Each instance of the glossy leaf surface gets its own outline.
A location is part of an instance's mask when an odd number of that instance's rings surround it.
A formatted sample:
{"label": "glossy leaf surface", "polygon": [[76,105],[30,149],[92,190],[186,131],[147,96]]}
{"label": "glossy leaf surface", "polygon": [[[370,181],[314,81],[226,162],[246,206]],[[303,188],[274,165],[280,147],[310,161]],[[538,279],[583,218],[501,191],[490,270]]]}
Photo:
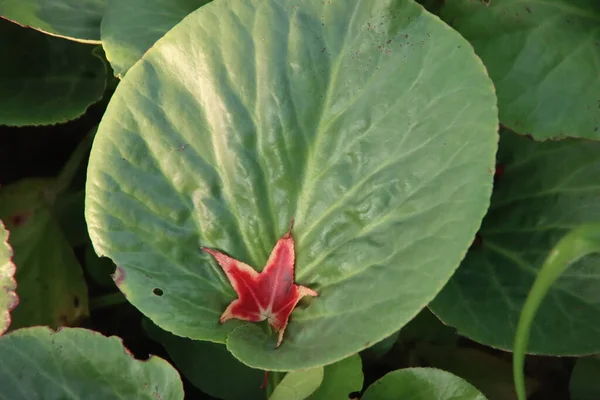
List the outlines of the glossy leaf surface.
{"label": "glossy leaf surface", "polygon": [[133,64],[139,60],[142,56],[153,44],[187,15],[211,0],[107,0],[108,4],[105,16],[102,22],[102,42],[108,58],[114,71],[115,75],[122,77]]}
{"label": "glossy leaf surface", "polygon": [[102,60],[92,54],[93,47],[87,45],[49,36],[31,29],[27,29],[5,20],[0,19],[0,36],[11,40],[0,40],[0,53],[5,59],[0,68],[0,125],[22,126],[27,125],[46,125],[65,122],[83,114],[89,106],[102,98],[106,83],[106,69]]}
{"label": "glossy leaf surface", "polygon": [[11,247],[8,243],[9,232],[5,228],[3,223],[0,219],[0,336],[9,328],[11,321],[11,317],[10,312],[18,305],[18,298],[15,291],[16,287],[16,283],[14,276],[16,269],[15,264],[12,262],[13,252]]}
{"label": "glossy leaf surface", "polygon": [[484,62],[497,90],[500,118],[502,124],[521,134],[530,134],[537,140],[552,138],[577,137],[600,140],[600,75],[598,71],[600,59],[600,7],[597,0],[507,0],[495,1],[454,0],[445,2],[441,12],[442,18],[468,39]]}
{"label": "glossy leaf surface", "polygon": [[452,374],[441,370],[430,368],[408,368],[390,372],[370,386],[361,398],[361,400],[380,400],[399,399],[422,400],[487,400],[475,387],[464,380]]}
{"label": "glossy leaf surface", "polygon": [[[118,266],[116,280],[129,301],[159,326],[180,336],[227,343],[229,350],[247,365],[264,370],[290,370],[330,364],[365,348],[397,331],[434,297],[454,271],[471,242],[489,202],[497,138],[497,120],[493,88],[481,64],[463,38],[411,1],[305,2],[298,7],[283,0],[212,3],[196,11],[158,41],[130,71],[118,87],[99,128],[90,159],[86,196],[86,217],[96,252],[111,258]],[[293,216],[296,245],[296,284],[313,288],[320,296],[308,299],[293,311],[283,344],[274,352],[276,338],[253,325],[234,320],[219,325],[219,316],[236,295],[220,267],[200,247],[218,249],[243,262],[261,269],[278,239],[285,233]]]}
{"label": "glossy leaf surface", "polygon": [[56,333],[45,327],[34,327],[17,330],[0,338],[0,397],[13,400],[50,399],[84,399],[89,400],[126,399],[155,400],[160,399],[183,400],[184,396],[182,383],[176,370],[164,360],[153,355],[146,361],[135,360],[124,347],[120,339],[116,337],[105,337],[96,332],[79,328],[64,328]]}
{"label": "glossy leaf surface", "polygon": [[[501,137],[498,161],[505,171],[497,182],[489,212],[482,225],[480,245],[473,247],[456,273],[430,307],[446,323],[456,327],[459,333],[482,343],[503,349],[512,349],[519,315],[533,282],[546,258],[565,235],[584,225],[600,222],[600,143],[570,139],[558,142],[537,143],[506,131]],[[600,351],[600,326],[588,322],[600,319],[600,297],[597,289],[600,282],[600,272],[597,267],[600,260],[600,255],[592,254],[572,263],[550,289],[535,317],[527,348],[527,352],[560,355],[584,354]]]}
{"label": "glossy leaf surface", "polygon": [[100,43],[100,25],[105,8],[106,0],[0,0],[0,15],[21,25],[32,28],[51,35],[88,43]]}

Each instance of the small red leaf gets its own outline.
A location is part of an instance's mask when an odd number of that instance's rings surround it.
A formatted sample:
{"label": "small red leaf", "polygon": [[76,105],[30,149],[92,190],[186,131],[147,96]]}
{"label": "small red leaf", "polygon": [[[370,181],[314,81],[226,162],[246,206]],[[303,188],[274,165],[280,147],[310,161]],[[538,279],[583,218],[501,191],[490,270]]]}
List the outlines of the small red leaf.
{"label": "small red leaf", "polygon": [[259,273],[247,264],[232,258],[220,252],[207,248],[201,248],[212,255],[221,266],[237,294],[238,298],[230,303],[220,318],[221,323],[233,318],[253,322],[257,322],[265,320],[279,332],[276,348],[280,346],[290,315],[302,297],[318,295],[313,289],[294,284],[294,267],[295,259],[294,240],[292,235],[293,219],[288,232],[276,243],[263,271]]}

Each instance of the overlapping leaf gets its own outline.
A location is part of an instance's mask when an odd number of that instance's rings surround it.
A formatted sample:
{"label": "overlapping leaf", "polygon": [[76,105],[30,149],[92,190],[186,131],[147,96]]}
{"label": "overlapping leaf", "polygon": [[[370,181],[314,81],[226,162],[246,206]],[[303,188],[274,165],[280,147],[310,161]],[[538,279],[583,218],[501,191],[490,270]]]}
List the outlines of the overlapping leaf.
{"label": "overlapping leaf", "polygon": [[388,373],[370,386],[361,398],[361,400],[379,400],[400,399],[423,400],[487,400],[475,387],[464,380],[452,374],[441,370],[430,368],[408,368]]}
{"label": "overlapping leaf", "polygon": [[[484,220],[481,231],[481,244],[472,249],[454,276],[432,304],[433,311],[445,322],[458,328],[459,333],[482,343],[504,349],[512,349],[517,321],[523,305],[540,267],[562,237],[580,226],[600,222],[600,143],[570,139],[559,142],[537,143],[507,132],[502,134],[498,162],[503,166],[504,174],[498,179],[489,213]],[[600,260],[600,255],[589,255],[572,264],[551,288],[537,313],[529,339],[528,352],[549,354],[583,354],[600,351],[600,326],[590,322],[600,318],[600,296],[597,288],[600,283],[600,272],[597,267]]]}
{"label": "overlapping leaf", "polygon": [[598,72],[600,63],[600,8],[597,0],[513,0],[491,1],[455,0],[445,2],[441,14],[442,18],[469,40],[485,64],[497,90],[501,123],[520,134],[530,134],[537,140],[552,138],[577,137],[600,140],[600,76]]}
{"label": "overlapping leaf", "polygon": [[[488,205],[495,156],[497,119],[493,88],[480,63],[465,40],[415,3],[405,0],[341,2],[307,1],[297,5],[281,0],[243,2],[213,2],[196,11],[159,40],[129,72],[118,88],[101,123],[90,160],[86,197],[86,217],[96,251],[113,259],[118,266],[115,280],[130,302],[166,331],[190,338],[225,342],[236,357],[257,369],[290,370],[334,363],[396,332],[436,295],[461,260]],[[198,247],[216,248],[256,268],[262,268],[277,239],[286,232],[291,218],[295,217],[296,283],[316,290],[320,296],[303,302],[292,314],[283,344],[274,352],[275,337],[265,334],[258,326],[235,321],[219,325],[219,316],[236,295],[218,265]]]}
{"label": "overlapping leaf", "polygon": [[14,276],[16,268],[12,260],[13,253],[12,249],[8,243],[9,232],[5,228],[0,219],[0,336],[9,328],[11,321],[11,317],[10,312],[18,305],[18,298],[15,291],[16,287],[16,283]]}
{"label": "overlapping leaf", "polygon": [[0,53],[3,59],[0,69],[0,124],[14,126],[55,124],[73,119],[83,114],[89,106],[102,98],[106,83],[106,68],[103,61],[92,53],[93,47],[87,45],[49,36],[31,29],[23,28],[11,22],[0,19],[0,36],[9,39],[0,41]]}
{"label": "overlapping leaf", "polygon": [[265,390],[260,387],[264,377],[264,371],[249,368],[236,359],[229,353],[224,345],[205,341],[199,341],[178,337],[162,330],[145,319],[144,327],[149,336],[163,345],[179,371],[195,386],[204,392],[219,399],[228,400],[265,400]]}
{"label": "overlapping leaf", "polygon": [[177,371],[163,359],[153,356],[146,361],[135,360],[127,351],[118,337],[105,337],[96,332],[78,328],[64,328],[56,333],[45,327],[34,327],[17,330],[0,338],[0,398],[15,400],[28,400],[41,398],[40,394],[47,399],[126,399],[155,400],[159,399],[180,400],[184,398],[183,387]]}
{"label": "overlapping leaf", "polygon": [[268,400],[305,400],[318,388],[323,380],[324,374],[324,370],[322,366],[309,369],[304,369],[288,372],[275,388]]}
{"label": "overlapping leaf", "polygon": [[100,26],[106,3],[106,0],[0,0],[0,16],[13,21],[23,26],[30,27],[51,35],[88,43],[100,43]]}
{"label": "overlapping leaf", "polygon": [[9,242],[14,251],[14,263],[18,266],[16,276],[18,284],[17,292],[21,303],[12,313],[13,319],[11,328],[36,325],[46,325],[54,327],[73,324],[88,314],[87,289],[78,260],[54,218],[51,209],[52,198],[57,181],[48,179],[29,179],[0,188],[0,218],[4,220],[11,233]]}
{"label": "overlapping leaf", "polygon": [[138,61],[147,50],[160,38],[187,15],[212,0],[107,0],[108,4],[105,16],[102,22],[102,42],[115,74],[122,77],[133,64]]}
{"label": "overlapping leaf", "polygon": [[317,390],[307,399],[312,400],[344,400],[348,399],[350,394],[354,392],[359,392],[362,388],[364,379],[363,375],[361,357],[356,354],[330,365],[326,366],[325,365],[323,379]]}

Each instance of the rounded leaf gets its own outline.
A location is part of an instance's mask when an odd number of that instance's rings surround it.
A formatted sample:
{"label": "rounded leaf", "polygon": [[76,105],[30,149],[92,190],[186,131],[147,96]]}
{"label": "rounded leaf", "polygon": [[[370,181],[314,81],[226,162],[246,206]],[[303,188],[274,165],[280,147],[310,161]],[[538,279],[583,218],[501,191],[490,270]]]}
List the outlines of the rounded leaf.
{"label": "rounded leaf", "polygon": [[408,368],[390,372],[371,385],[365,392],[360,400],[382,400],[399,399],[422,400],[486,400],[485,396],[479,392],[476,388],[464,380],[450,373],[441,370],[430,368]]}
{"label": "rounded leaf", "polygon": [[49,36],[31,29],[27,29],[0,18],[0,37],[11,39],[0,41],[0,53],[7,60],[0,65],[0,125],[22,126],[27,125],[46,125],[64,122],[78,117],[84,113],[89,106],[102,98],[106,83],[106,68],[104,62],[92,53],[93,47],[87,45]]}
{"label": "rounded leaf", "polygon": [[167,361],[153,355],[146,361],[137,360],[124,348],[120,338],[114,337],[105,337],[96,332],[79,328],[64,328],[56,332],[44,327],[22,328],[0,338],[0,397],[15,400],[28,400],[40,398],[41,392],[46,399],[62,399],[71,398],[95,400],[133,398],[142,400],[171,399],[176,400],[184,398],[183,386],[178,373]]}
{"label": "rounded leaf", "polygon": [[[267,370],[290,370],[334,363],[396,332],[433,298],[456,269],[478,227],[489,202],[497,140],[497,114],[492,84],[466,41],[416,3],[404,0],[341,2],[305,1],[299,7],[284,0],[254,0],[245,2],[214,1],[191,14],[155,44],[119,85],[99,128],[90,158],[86,195],[86,218],[96,253],[110,257],[117,264],[116,281],[129,300],[160,327],[179,336],[225,343],[237,358],[252,367]],[[253,325],[234,320],[219,325],[219,317],[236,295],[219,265],[199,246],[219,249],[256,269],[262,269],[277,239],[285,233],[293,216],[296,245],[295,283],[316,290],[320,296],[303,300],[292,315],[281,346],[274,352],[275,338]]]}
{"label": "rounded leaf", "polygon": [[469,40],[485,64],[497,90],[500,119],[501,123],[518,133],[531,134],[537,141],[552,138],[577,137],[600,140],[600,81],[598,69],[600,62],[600,8],[597,0],[518,0],[488,1],[454,0],[445,2],[441,12],[442,18]]}
{"label": "rounded leaf", "polygon": [[[454,276],[429,307],[446,323],[457,328],[459,334],[490,346],[509,350],[513,348],[517,323],[526,298],[544,261],[564,236],[581,226],[600,222],[600,143],[570,139],[557,142],[538,143],[505,131],[501,136],[498,160],[502,173],[497,180],[490,209],[482,224],[479,244],[473,247]],[[594,272],[600,260],[600,254],[586,256],[571,264],[549,290],[536,314],[530,334],[527,352],[541,354],[566,355],[595,353],[600,351],[600,326],[588,322],[600,319],[599,276]]]}
{"label": "rounded leaf", "polygon": [[0,219],[0,336],[9,328],[11,321],[11,317],[10,313],[17,305],[19,301],[15,291],[17,285],[14,276],[16,269],[15,265],[12,261],[13,252],[11,247],[8,242],[9,233],[5,228],[3,223]]}
{"label": "rounded leaf", "polygon": [[100,43],[100,25],[104,11],[106,0],[0,0],[0,15],[5,18],[24,26],[33,28],[47,34],[86,43]]}
{"label": "rounded leaf", "polygon": [[161,37],[190,13],[212,0],[108,0],[105,16],[102,22],[102,41],[107,57],[110,62],[116,76],[122,77],[133,64],[138,61],[147,50]]}

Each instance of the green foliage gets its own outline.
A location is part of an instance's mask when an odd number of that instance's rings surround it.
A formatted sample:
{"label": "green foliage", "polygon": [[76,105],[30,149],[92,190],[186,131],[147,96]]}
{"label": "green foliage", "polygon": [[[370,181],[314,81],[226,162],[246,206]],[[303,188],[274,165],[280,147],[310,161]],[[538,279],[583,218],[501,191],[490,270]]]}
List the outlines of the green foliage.
{"label": "green foliage", "polygon": [[324,376],[324,367],[316,367],[316,368],[296,370],[287,373],[275,388],[268,400],[302,400],[306,399],[320,386]]}
{"label": "green foliage", "polygon": [[129,68],[139,60],[142,56],[153,44],[191,12],[212,0],[107,0],[108,4],[102,24],[102,43],[116,75],[122,78]]}
{"label": "green foliage", "polygon": [[113,337],[107,338],[95,332],[79,328],[63,328],[58,333],[44,327],[34,327],[18,330],[0,338],[0,397],[15,400],[28,400],[41,398],[40,393],[47,399],[102,399],[129,398],[154,400],[163,399],[182,400],[184,396],[182,385],[176,370],[160,357],[152,357],[144,362],[135,359],[126,351],[120,339]]}
{"label": "green foliage", "polygon": [[536,139],[578,137],[600,140],[600,82],[598,71],[600,60],[600,8],[597,0],[496,0],[488,1],[454,0],[446,1],[441,13],[442,18],[469,40],[485,64],[497,90],[501,123],[519,133],[532,135]]}
{"label": "green foliage", "polygon": [[265,392],[260,387],[263,380],[264,371],[249,368],[233,357],[222,344],[194,340],[178,337],[159,328],[145,319],[144,326],[150,337],[159,342],[164,346],[179,371],[197,387],[207,394],[223,400],[256,400],[265,399]]}
{"label": "green foliage", "polygon": [[30,27],[45,33],[52,35],[86,43],[100,43],[100,26],[104,12],[106,0],[0,0],[0,15],[23,26]]}
{"label": "green foliage", "polygon": [[[304,5],[302,19],[296,18],[296,9],[278,1],[212,3],[199,9],[170,31],[132,68],[115,93],[100,126],[90,160],[86,194],[87,223],[97,253],[112,258],[120,268],[118,284],[129,300],[157,325],[182,337],[223,342],[236,357],[252,367],[273,370],[306,368],[335,362],[391,334],[404,324],[437,293],[459,263],[476,230],[488,202],[496,143],[496,108],[490,83],[465,41],[412,3],[324,3],[315,0]],[[274,339],[255,326],[232,321],[220,326],[217,317],[235,296],[219,266],[198,250],[200,245],[221,249],[254,267],[265,266],[268,254],[293,217],[296,222],[296,280],[320,293],[307,308],[294,311],[283,345],[274,352]],[[205,35],[188,35],[217,23],[230,33],[209,29]],[[244,34],[253,23],[261,27],[255,39]],[[287,65],[280,64],[276,55],[287,51]],[[343,329],[348,323],[361,326],[355,331]],[[426,60],[443,56],[443,62],[432,64]],[[449,69],[457,72],[448,78],[440,72]],[[391,234],[403,245],[385,239]],[[159,287],[163,296],[152,294]]]}
{"label": "green foliage", "polygon": [[[302,0],[0,0],[0,50],[4,56],[0,99],[0,399],[51,399],[330,400],[530,400],[600,399],[598,357],[588,355],[600,352],[600,183],[600,3],[595,0]],[[294,218],[294,272],[279,267],[268,287],[260,282],[240,288],[258,270]],[[314,289],[319,296],[303,298],[293,310],[280,347],[271,328],[286,311],[281,288],[293,283]],[[232,314],[225,310],[240,292],[249,298],[271,292],[276,298],[246,302]],[[227,253],[217,263],[201,246]],[[270,263],[293,259],[286,246]],[[228,267],[227,255],[248,264]],[[220,324],[220,315],[242,316],[247,322],[234,317]]]}
{"label": "green foliage", "polygon": [[[432,305],[433,311],[445,322],[457,328],[459,333],[480,342],[497,348],[512,349],[519,315],[529,291],[546,258],[555,251],[560,240],[566,235],[583,225],[600,223],[600,156],[600,142],[569,140],[539,143],[505,131],[501,136],[498,162],[506,172],[497,180],[490,209],[480,231],[481,244],[472,249],[457,272]],[[592,254],[571,263],[566,271],[550,288],[541,305],[532,328],[528,351],[546,354],[583,354],[600,351],[600,327],[588,322],[600,318],[600,301],[597,290],[599,276],[593,272],[600,257]]]}
{"label": "green foliage", "polygon": [[486,400],[486,398],[474,387],[462,379],[445,371],[429,368],[411,368],[390,372],[372,385],[367,390],[361,400],[383,400],[400,399],[423,400]]}
{"label": "green foliage", "polygon": [[0,19],[0,36],[11,40],[0,40],[0,52],[8,61],[2,63],[0,78],[0,125],[22,126],[27,125],[45,125],[64,122],[82,115],[90,105],[101,99],[106,85],[106,68],[104,62],[92,53],[91,46],[45,35],[30,29],[26,29],[8,21]]}

